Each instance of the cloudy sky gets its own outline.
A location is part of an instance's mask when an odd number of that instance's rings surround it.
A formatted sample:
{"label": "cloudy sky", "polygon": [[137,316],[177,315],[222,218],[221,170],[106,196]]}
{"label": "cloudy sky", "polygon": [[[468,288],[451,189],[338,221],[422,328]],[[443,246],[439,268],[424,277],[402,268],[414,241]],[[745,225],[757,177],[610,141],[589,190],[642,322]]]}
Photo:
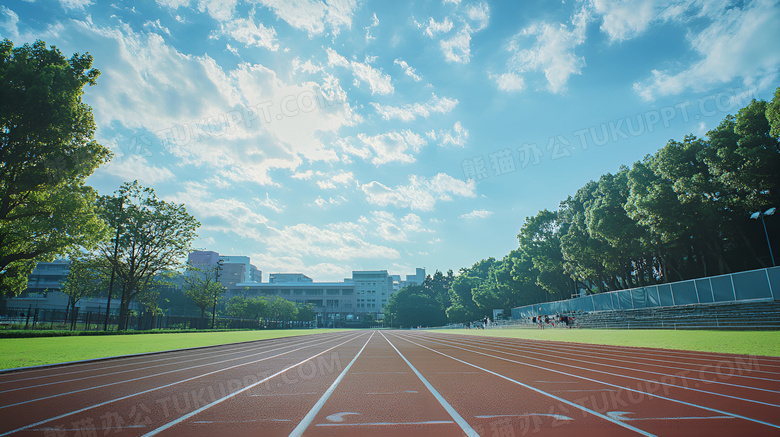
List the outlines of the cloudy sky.
{"label": "cloudy sky", "polygon": [[689,133],[701,135],[754,98],[770,99],[779,82],[780,7],[777,1],[659,0],[502,1],[460,0],[413,1],[305,0],[162,0],[121,1],[65,0],[5,0],[0,7],[0,36],[20,45],[40,39],[67,54],[90,52],[101,74],[97,86],[87,88],[84,100],[93,107],[100,142],[114,151],[116,157],[88,180],[102,194],[111,194],[122,182],[137,179],[165,199],[182,203],[202,222],[196,247],[231,255],[248,255],[263,273],[300,271],[318,280],[341,280],[353,270],[386,269],[395,274],[413,273],[415,267],[456,271],[490,255],[499,258],[518,246],[516,236],[525,218],[545,208],[552,209],[588,181],[630,163]]}

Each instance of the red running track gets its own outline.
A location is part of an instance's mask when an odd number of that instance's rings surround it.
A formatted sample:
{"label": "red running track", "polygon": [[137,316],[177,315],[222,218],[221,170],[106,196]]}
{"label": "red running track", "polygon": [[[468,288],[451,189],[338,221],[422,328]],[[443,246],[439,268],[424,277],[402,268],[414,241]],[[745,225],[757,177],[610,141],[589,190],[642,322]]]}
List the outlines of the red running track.
{"label": "red running track", "polygon": [[780,435],[780,358],[603,346],[431,333],[422,331],[349,331],[171,352],[0,374],[0,435],[24,435],[72,437],[182,435],[193,436],[476,436],[507,437],[534,435],[621,436],[625,435],[662,436]]}

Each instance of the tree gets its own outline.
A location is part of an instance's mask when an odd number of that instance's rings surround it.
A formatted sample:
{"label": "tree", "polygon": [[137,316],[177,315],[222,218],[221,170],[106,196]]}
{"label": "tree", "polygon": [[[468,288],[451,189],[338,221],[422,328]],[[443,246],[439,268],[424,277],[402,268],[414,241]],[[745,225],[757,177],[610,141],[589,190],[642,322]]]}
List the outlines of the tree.
{"label": "tree", "polygon": [[95,85],[99,71],[91,68],[92,56],[75,54],[68,60],[54,46],[48,49],[43,41],[15,48],[8,39],[0,43],[0,293],[14,296],[23,290],[36,261],[47,261],[81,247],[91,248],[105,237],[105,226],[96,214],[94,202],[96,195],[92,188],[85,185],[85,180],[101,164],[108,161],[111,152],[94,140],[95,125],[90,107],[81,101],[84,85]]}
{"label": "tree", "polygon": [[224,294],[226,290],[217,279],[217,266],[196,266],[188,263],[185,271],[183,288],[186,296],[193,300],[196,305],[201,311],[201,318],[204,318],[206,311],[212,308],[220,295]]}
{"label": "tree", "polygon": [[115,197],[121,197],[123,202],[114,202],[114,196],[102,196],[99,200],[100,212],[106,222],[115,228],[113,232],[118,231],[119,239],[118,249],[115,256],[113,242],[105,241],[98,246],[98,252],[114,269],[121,285],[120,308],[120,329],[124,329],[130,303],[142,293],[149,291],[155,284],[155,275],[161,272],[173,270],[179,267],[182,259],[190,251],[191,243],[196,235],[195,231],[200,224],[195,218],[188,214],[184,205],[166,202],[157,198],[153,189],[142,187],[136,182],[123,184],[115,193]]}
{"label": "tree", "polygon": [[446,315],[443,309],[439,305],[436,299],[426,293],[424,286],[418,285],[414,285],[405,287],[391,296],[388,303],[383,310],[386,320],[392,320],[393,326],[440,326],[446,324]]}
{"label": "tree", "polygon": [[75,314],[75,307],[79,300],[83,298],[95,297],[99,294],[102,288],[104,277],[98,265],[98,260],[93,258],[78,256],[72,256],[68,274],[65,281],[62,283],[61,292],[69,297],[68,304],[69,310],[71,314]]}

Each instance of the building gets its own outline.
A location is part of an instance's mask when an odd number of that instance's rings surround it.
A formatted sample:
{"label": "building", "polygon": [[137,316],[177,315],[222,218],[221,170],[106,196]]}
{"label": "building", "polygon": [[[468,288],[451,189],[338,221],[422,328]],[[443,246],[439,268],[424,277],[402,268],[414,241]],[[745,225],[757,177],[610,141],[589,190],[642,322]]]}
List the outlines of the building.
{"label": "building", "polygon": [[[238,295],[251,298],[264,297],[272,299],[279,297],[303,305],[308,304],[312,305],[317,316],[317,321],[320,326],[333,327],[345,326],[349,322],[357,319],[355,314],[356,304],[355,285],[351,283],[335,282],[315,282],[301,274],[271,274],[272,282],[266,283],[241,283],[228,287],[225,295],[227,299]],[[288,277],[291,281],[282,281]]]}
{"label": "building", "polygon": [[395,291],[393,278],[388,274],[387,270],[373,270],[371,271],[353,271],[351,278],[345,279],[345,282],[351,282],[355,284],[356,300],[356,311],[360,314],[372,314],[377,320],[382,318],[383,310],[393,292]]}
{"label": "building", "polygon": [[413,275],[407,275],[406,280],[401,282],[399,288],[403,288],[407,286],[422,285],[426,278],[426,273],[425,268],[416,268],[416,273]]}
{"label": "building", "polygon": [[312,283],[313,281],[311,278],[303,274],[297,273],[272,273],[269,277],[269,283]]}
{"label": "building", "polygon": [[[27,289],[18,296],[4,300],[5,312],[19,312],[31,309],[60,310],[65,311],[69,303],[69,297],[60,291],[67,278],[70,267],[70,260],[60,259],[51,262],[39,262],[33,271],[28,277]],[[82,298],[75,304],[80,312],[105,312],[108,297]],[[113,298],[111,302],[112,313],[117,313],[120,305],[119,299]]]}
{"label": "building", "polygon": [[217,268],[221,260],[221,266],[219,269],[219,281],[225,287],[232,287],[240,283],[258,283],[262,282],[262,271],[250,263],[250,258],[246,256],[234,256],[220,255],[219,253],[211,251],[192,251],[188,257],[188,262],[193,266],[202,269],[213,269]]}

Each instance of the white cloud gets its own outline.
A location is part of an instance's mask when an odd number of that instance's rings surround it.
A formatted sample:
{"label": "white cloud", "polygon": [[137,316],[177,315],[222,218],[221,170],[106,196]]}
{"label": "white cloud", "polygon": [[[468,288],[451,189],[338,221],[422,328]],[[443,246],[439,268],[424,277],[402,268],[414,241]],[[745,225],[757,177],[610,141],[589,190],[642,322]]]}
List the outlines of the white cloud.
{"label": "white cloud", "polygon": [[512,92],[516,92],[521,91],[525,89],[525,83],[524,79],[520,76],[512,72],[504,73],[498,75],[494,75],[492,74],[488,76],[495,81],[499,90],[503,91]]}
{"label": "white cloud", "polygon": [[447,62],[462,63],[469,63],[471,54],[470,49],[471,32],[465,29],[459,32],[454,36],[452,38],[440,41],[440,46]]}
{"label": "white cloud", "polygon": [[158,19],[154,21],[146,21],[143,26],[148,29],[158,30],[163,33],[167,34],[169,36],[171,35],[170,30],[166,27],[162,25],[159,19]]}
{"label": "white cloud", "polygon": [[[455,9],[441,21],[436,21],[433,17],[429,17],[427,24],[413,21],[418,28],[423,29],[423,33],[432,39],[438,38],[446,35],[449,37],[439,40],[439,47],[447,62],[454,63],[469,63],[471,58],[471,36],[487,27],[490,19],[490,7],[485,1],[477,4],[470,4],[464,7],[459,2],[450,2],[456,5]],[[449,33],[457,28],[459,29],[453,34]]]}
{"label": "white cloud", "polygon": [[285,206],[281,204],[279,200],[271,199],[269,194],[267,192],[265,199],[259,198],[255,198],[253,199],[257,204],[268,208],[272,210],[277,213],[284,212]]}
{"label": "white cloud", "polygon": [[261,23],[255,23],[254,18],[250,16],[249,18],[238,18],[225,22],[221,24],[221,34],[227,35],[237,41],[243,43],[247,47],[254,46],[268,49],[274,51],[278,50],[279,46],[276,39],[276,32],[274,28],[265,26]]}
{"label": "white cloud", "polygon": [[410,163],[415,162],[416,159],[412,153],[417,153],[427,143],[421,136],[408,130],[398,132],[391,132],[374,136],[368,136],[362,133],[357,136],[362,143],[373,151],[374,156],[372,160],[372,164],[379,165],[393,162]]}
{"label": "white cloud", "polygon": [[334,50],[328,47],[327,52],[329,65],[343,67],[349,69],[353,74],[357,86],[363,81],[369,85],[372,94],[378,94],[383,95],[392,94],[394,90],[390,76],[375,68],[365,63],[354,61],[349,61]]}
{"label": "white cloud", "polygon": [[4,29],[4,37],[7,37],[13,41],[15,41],[19,39],[18,25],[19,19],[18,15],[12,10],[4,6],[0,5],[0,29]]}
{"label": "white cloud", "polygon": [[485,209],[481,210],[474,210],[468,213],[460,215],[459,217],[463,219],[479,219],[486,218],[494,214],[492,211],[484,210]]}
{"label": "white cloud", "polygon": [[332,173],[316,172],[313,176],[317,178],[316,184],[320,189],[327,190],[333,190],[338,189],[342,190],[350,186],[357,186],[358,184],[355,178],[354,173],[343,170],[341,170]]}
{"label": "white cloud", "polygon": [[433,94],[430,100],[424,103],[417,102],[412,104],[408,104],[398,107],[380,104],[373,102],[370,103],[375,109],[385,120],[398,119],[408,122],[414,120],[418,117],[426,118],[433,113],[447,113],[453,110],[458,103],[458,99],[441,98]]}
{"label": "white cloud", "polygon": [[365,38],[367,42],[376,39],[376,37],[371,35],[370,33],[371,29],[378,26],[379,25],[379,21],[376,15],[376,13],[374,13],[372,19],[372,21],[370,25],[363,28],[367,31],[366,32]]}
{"label": "white cloud", "polygon": [[63,8],[70,10],[74,10],[79,9],[83,10],[90,5],[94,4],[94,0],[59,0],[59,1]]}
{"label": "white cloud", "polygon": [[399,219],[393,213],[386,211],[371,211],[369,218],[363,217],[362,221],[366,226],[371,228],[382,239],[388,241],[405,242],[409,241],[409,235],[425,232],[432,232],[423,226],[421,218],[414,213],[410,213]]}
{"label": "white cloud", "polygon": [[182,54],[154,33],[137,33],[124,23],[114,28],[99,27],[91,22],[67,21],[67,27],[58,31],[63,49],[71,38],[81,46],[89,46],[91,54],[101,61],[100,93],[91,93],[86,98],[102,128],[109,129],[116,125],[129,129],[153,132],[180,164],[212,169],[219,176],[232,181],[249,181],[261,184],[274,184],[268,173],[271,169],[294,169],[304,161],[334,161],[339,157],[323,143],[320,137],[335,134],[341,127],[355,124],[359,118],[346,100],[346,94],[335,77],[327,76],[320,82],[284,80],[263,65],[242,63],[231,69],[223,69],[212,57]]}
{"label": "white cloud", "polygon": [[189,213],[198,218],[201,223],[200,232],[214,232],[231,234],[244,238],[256,238],[260,230],[265,228],[269,222],[266,217],[252,209],[250,205],[236,198],[230,198],[210,192],[204,184],[199,182],[186,182],[182,191],[165,198],[166,200],[185,204]]}
{"label": "white cloud", "polygon": [[169,182],[175,180],[174,174],[167,167],[159,167],[149,163],[145,157],[139,155],[117,156],[110,162],[100,167],[96,172],[96,176],[105,175],[111,175],[123,181],[137,180],[142,184],[148,186],[154,185],[163,182]]}
{"label": "white cloud", "polygon": [[701,13],[708,14],[712,11],[726,7],[730,1],[714,0],[705,1],[691,0],[589,0],[589,6],[594,14],[602,18],[600,29],[609,36],[611,41],[621,41],[633,38],[645,32],[653,22],[661,22],[673,20],[687,19],[693,10],[699,8]]}
{"label": "white cloud", "polygon": [[[445,18],[442,22],[437,22],[430,16],[428,23],[425,27],[424,33],[430,37],[430,38],[434,38],[440,34],[444,34],[449,32],[453,27],[453,23],[449,17]],[[419,26],[423,26],[420,23]]]}
{"label": "white cloud", "polygon": [[470,5],[466,8],[466,12],[468,19],[476,23],[476,28],[473,30],[476,32],[484,29],[488,26],[490,15],[490,9],[487,3],[482,2],[477,5]]}
{"label": "white cloud", "polygon": [[173,10],[175,10],[183,6],[188,6],[192,0],[155,0],[158,5],[167,7]]}
{"label": "white cloud", "polygon": [[406,61],[399,59],[395,59],[393,64],[399,65],[403,69],[405,74],[413,79],[414,81],[418,82],[422,79],[418,74],[417,76],[415,69],[409,65]]}
{"label": "white cloud", "polygon": [[440,146],[454,145],[455,146],[464,147],[469,137],[469,131],[463,127],[460,121],[457,121],[454,125],[452,130],[441,130],[437,133],[433,130],[425,134],[432,140],[438,140]]}
{"label": "white cloud", "polygon": [[[508,49],[511,54],[508,64],[510,73],[516,73],[543,72],[547,81],[547,88],[554,93],[559,93],[565,90],[569,77],[574,74],[580,74],[585,64],[584,58],[575,54],[575,49],[584,43],[586,27],[589,17],[587,10],[583,9],[572,18],[572,27],[562,23],[537,22],[527,27],[514,36],[509,44]],[[530,46],[525,42],[529,39],[533,39],[534,43]]]}
{"label": "white cloud", "polygon": [[361,187],[365,193],[369,202],[381,206],[394,206],[400,208],[409,208],[413,210],[432,211],[437,201],[451,201],[454,196],[472,198],[476,197],[475,181],[470,180],[465,182],[443,173],[440,173],[430,179],[415,175],[410,176],[409,184],[392,188],[386,186],[376,181],[366,184]]}
{"label": "white cloud", "polygon": [[320,227],[303,223],[285,227],[280,229],[269,228],[270,234],[263,238],[270,253],[279,253],[287,256],[298,257],[309,256],[321,259],[351,260],[371,258],[386,259],[395,259],[400,257],[399,252],[392,248],[367,242],[362,235],[365,231],[362,226],[354,223],[343,222],[330,224]]}
{"label": "white cloud", "polygon": [[342,28],[351,29],[353,15],[358,6],[356,0],[328,0],[324,1],[316,0],[260,0],[261,3],[273,11],[280,18],[296,29],[308,31],[309,36],[324,34],[327,25],[334,34],[338,34]]}
{"label": "white cloud", "polygon": [[724,10],[700,33],[689,35],[690,47],[701,57],[682,71],[653,70],[650,78],[634,84],[635,91],[646,100],[652,100],[658,95],[676,95],[687,89],[701,91],[740,78],[747,84],[763,84],[777,76],[780,65],[780,53],[777,49],[777,41],[780,41],[780,6],[775,0],[759,0],[746,4],[743,8],[731,7]]}
{"label": "white cloud", "polygon": [[233,19],[235,14],[235,8],[238,0],[199,0],[198,9],[201,12],[208,12],[211,17],[218,21],[223,22],[229,21]]}

